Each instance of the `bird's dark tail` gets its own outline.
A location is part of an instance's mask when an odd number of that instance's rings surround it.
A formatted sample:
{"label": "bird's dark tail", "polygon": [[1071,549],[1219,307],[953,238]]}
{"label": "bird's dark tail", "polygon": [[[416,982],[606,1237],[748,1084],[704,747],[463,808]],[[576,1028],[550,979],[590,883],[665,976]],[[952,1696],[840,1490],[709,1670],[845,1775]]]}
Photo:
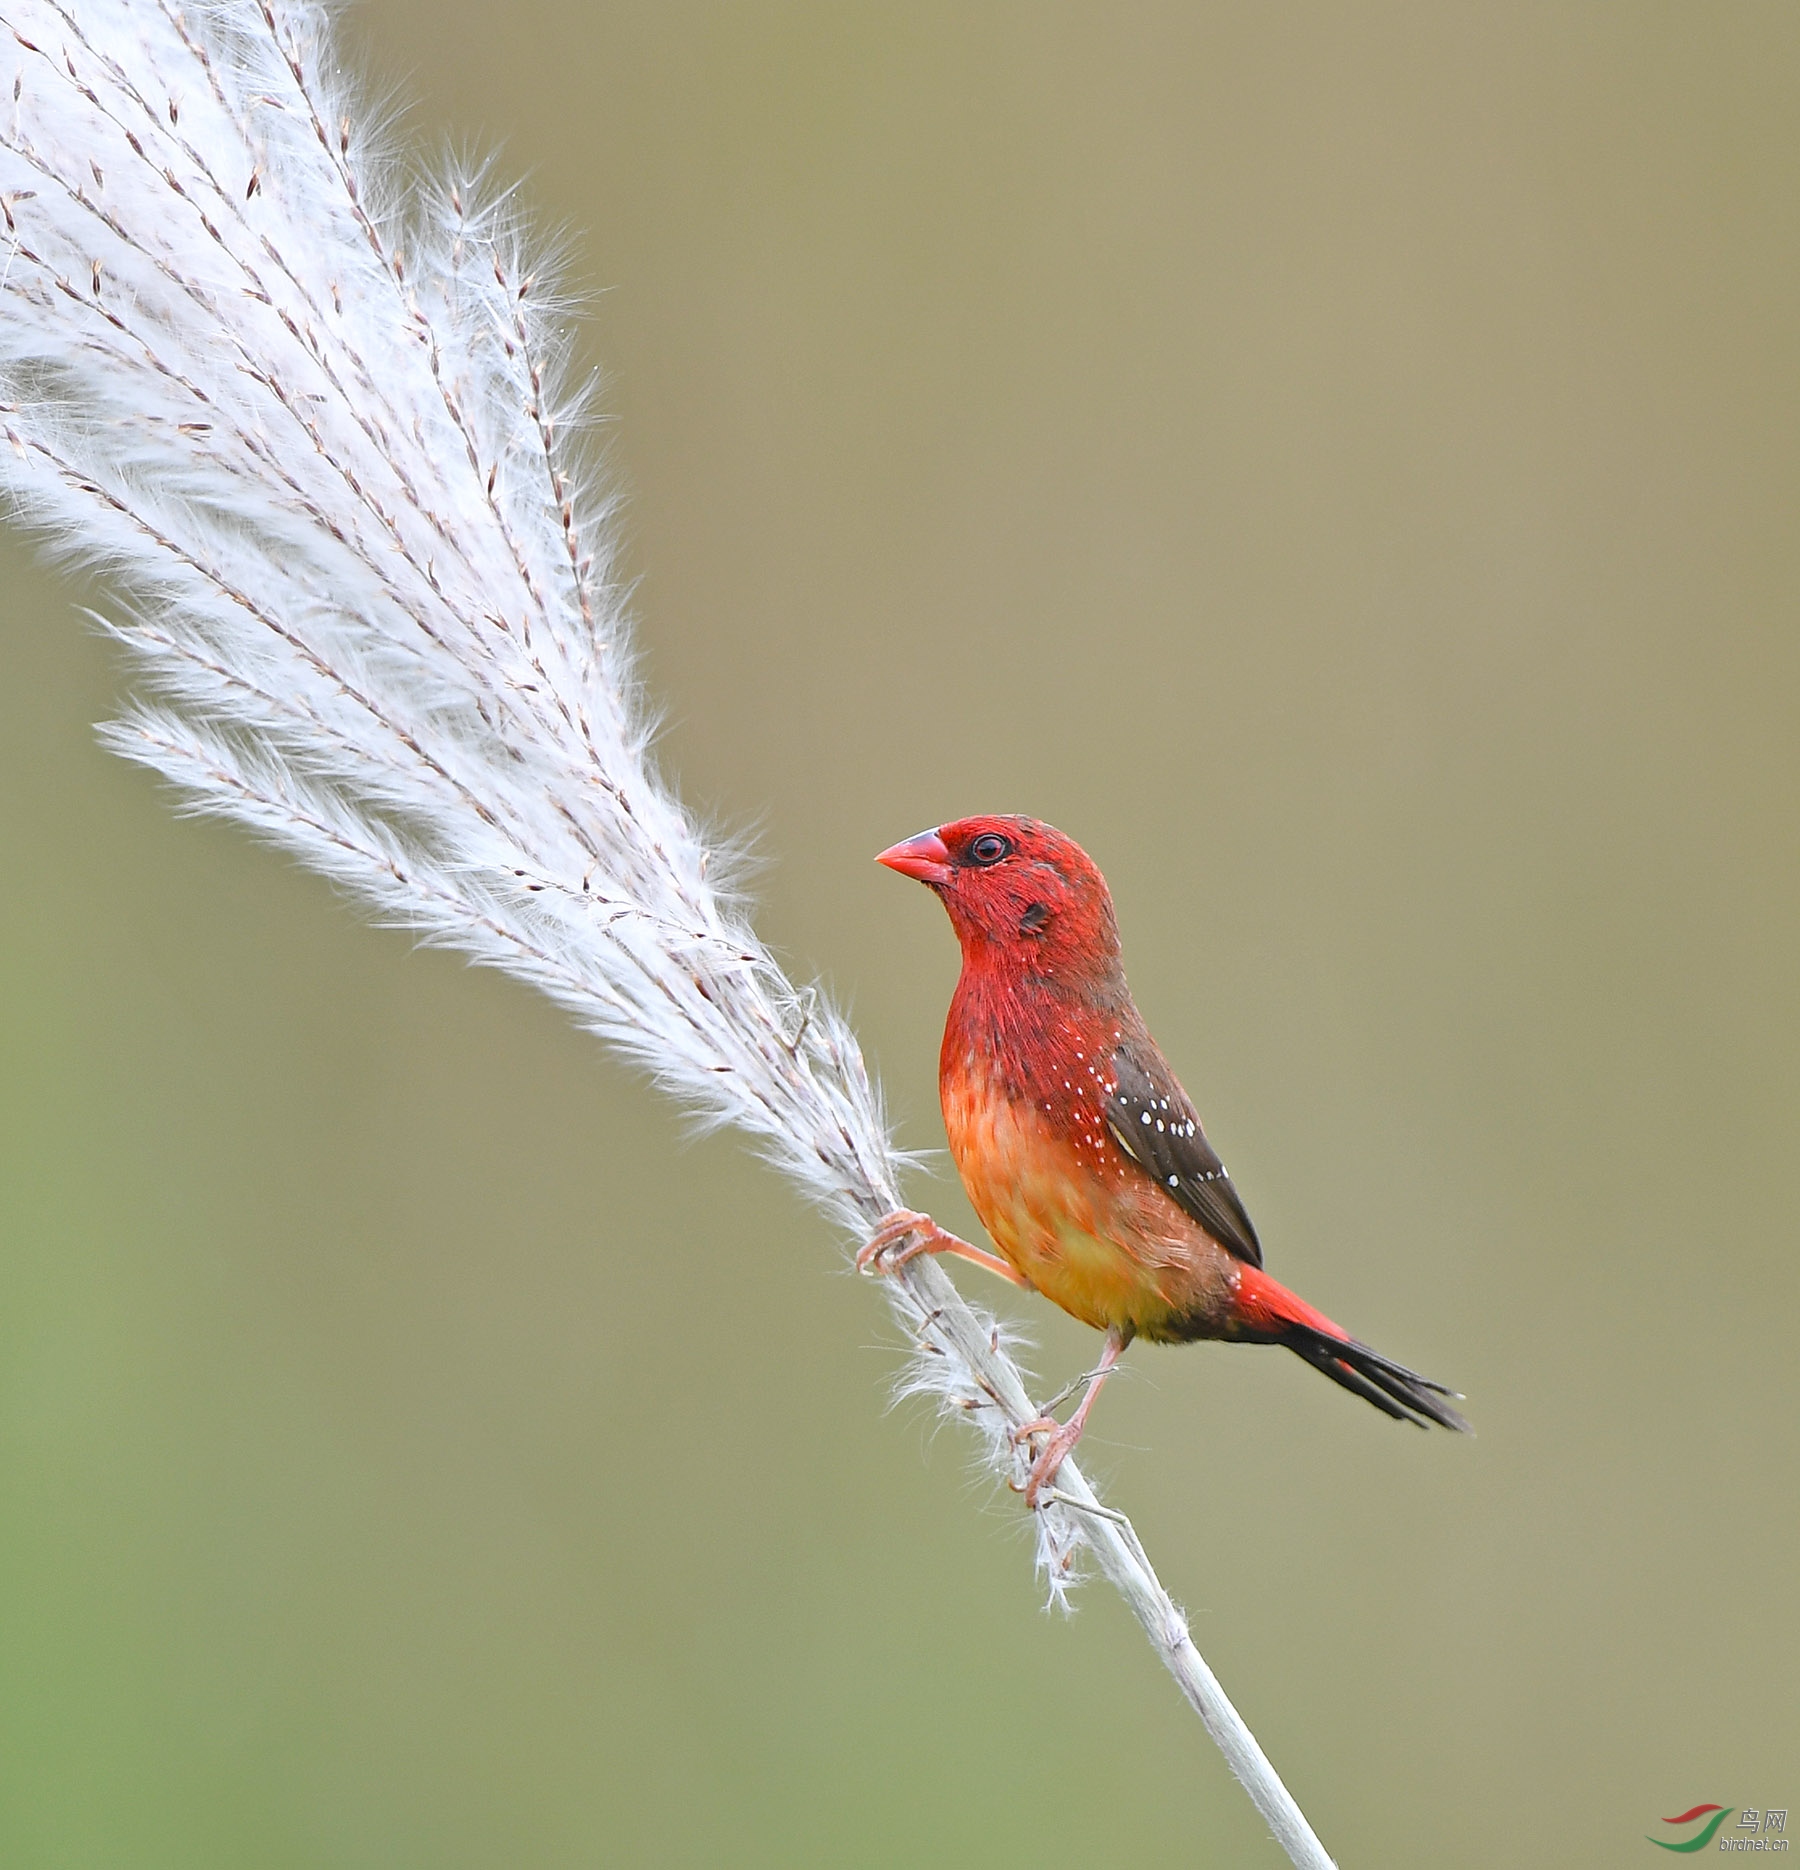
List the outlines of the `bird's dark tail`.
{"label": "bird's dark tail", "polygon": [[1240,1267],[1236,1309],[1242,1338],[1283,1344],[1322,1373],[1392,1417],[1423,1427],[1432,1422],[1459,1432],[1472,1433],[1471,1425],[1448,1402],[1457,1393],[1387,1358],[1344,1332],[1341,1328],[1257,1268]]}

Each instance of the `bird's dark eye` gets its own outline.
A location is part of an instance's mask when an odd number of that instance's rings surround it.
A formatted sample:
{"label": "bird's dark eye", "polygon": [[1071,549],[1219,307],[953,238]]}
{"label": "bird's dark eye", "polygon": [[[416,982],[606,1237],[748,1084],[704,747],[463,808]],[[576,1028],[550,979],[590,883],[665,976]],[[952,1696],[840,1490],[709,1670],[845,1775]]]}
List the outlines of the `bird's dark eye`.
{"label": "bird's dark eye", "polygon": [[970,855],[974,862],[983,866],[990,866],[999,862],[1009,854],[1013,847],[1011,841],[999,834],[987,833],[976,837],[969,846]]}

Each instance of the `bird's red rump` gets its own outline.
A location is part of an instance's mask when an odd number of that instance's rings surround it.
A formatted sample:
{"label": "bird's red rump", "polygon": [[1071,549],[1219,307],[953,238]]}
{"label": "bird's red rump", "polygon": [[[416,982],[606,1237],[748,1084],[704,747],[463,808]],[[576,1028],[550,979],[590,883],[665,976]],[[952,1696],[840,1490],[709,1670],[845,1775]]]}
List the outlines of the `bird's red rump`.
{"label": "bird's red rump", "polygon": [[1287,1327],[1298,1325],[1332,1338],[1348,1339],[1348,1334],[1327,1317],[1256,1267],[1244,1266],[1238,1276],[1236,1311],[1243,1325],[1278,1337]]}

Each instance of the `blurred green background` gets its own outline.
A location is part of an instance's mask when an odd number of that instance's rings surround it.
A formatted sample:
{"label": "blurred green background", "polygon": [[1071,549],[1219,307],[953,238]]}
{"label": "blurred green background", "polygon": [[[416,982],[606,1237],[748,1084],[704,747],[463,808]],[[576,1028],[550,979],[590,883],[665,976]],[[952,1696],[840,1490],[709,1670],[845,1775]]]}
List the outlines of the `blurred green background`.
{"label": "blurred green background", "polygon": [[[765,932],[848,1001],[911,1145],[939,1146],[934,1061],[955,946],[936,905],[868,860],[892,839],[973,809],[1032,810],[1080,836],[1114,884],[1137,994],[1243,1188],[1278,1275],[1387,1351],[1467,1390],[1478,1440],[1406,1434],[1273,1351],[1139,1348],[1098,1414],[1087,1459],[1131,1511],[1226,1685],[1344,1865],[1642,1864],[1656,1820],[1698,1802],[1800,1808],[1796,1427],[1800,596],[1800,14],[1787,4],[985,7],[684,4],[382,0],[350,16],[352,53],[413,98],[405,141],[498,143],[593,296],[579,345],[609,372],[646,656],[670,767],[693,803],[761,834]],[[1069,1622],[1042,1613],[1018,1503],[971,1476],[963,1437],[888,1401],[895,1333],[822,1224],[727,1138],[685,1143],[675,1112],[526,990],[365,927],[326,887],[233,831],[177,820],[155,782],[95,749],[120,673],[63,585],[9,545],[0,570],[0,1860],[28,1867],[1278,1863],[1279,1855],[1115,1600],[1094,1585]],[[1030,1331],[1053,1387],[1095,1349],[1078,1326],[967,1275]],[[915,1198],[973,1226],[943,1164]]]}

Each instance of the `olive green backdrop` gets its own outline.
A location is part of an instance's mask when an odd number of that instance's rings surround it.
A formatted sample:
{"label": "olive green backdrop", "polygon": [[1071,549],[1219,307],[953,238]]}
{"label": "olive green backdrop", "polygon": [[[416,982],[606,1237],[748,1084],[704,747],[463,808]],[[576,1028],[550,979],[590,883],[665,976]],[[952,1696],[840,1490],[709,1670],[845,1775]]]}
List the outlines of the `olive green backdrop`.
{"label": "olive green backdrop", "polygon": [[[1113,881],[1137,993],[1245,1193],[1278,1275],[1386,1350],[1466,1389],[1477,1441],[1405,1433],[1273,1351],[1137,1349],[1088,1442],[1250,1722],[1345,1866],[1644,1864],[1658,1819],[1702,1801],[1800,1808],[1796,1312],[1800,587],[1800,17],[1789,4],[988,7],[380,2],[352,15],[347,43],[411,98],[404,141],[498,144],[590,292],[581,354],[608,369],[647,671],[686,796],[760,838],[764,930],[849,1002],[911,1145],[940,1146],[933,1073],[955,946],[930,897],[869,863],[893,839],[971,809],[1029,809],[1079,835]],[[177,820],[155,782],[95,750],[119,672],[66,585],[8,548],[0,601],[0,1860],[63,1867],[1275,1864],[1277,1852],[1117,1604],[1094,1586],[1069,1622],[1041,1612],[1018,1503],[970,1476],[964,1439],[888,1402],[894,1333],[821,1224],[728,1138],[685,1143],[679,1116],[526,990],[366,928],[325,886],[233,831]],[[1095,1347],[1077,1326],[974,1275],[1059,1384]],[[941,1168],[914,1188],[951,1225],[973,1224]]]}

